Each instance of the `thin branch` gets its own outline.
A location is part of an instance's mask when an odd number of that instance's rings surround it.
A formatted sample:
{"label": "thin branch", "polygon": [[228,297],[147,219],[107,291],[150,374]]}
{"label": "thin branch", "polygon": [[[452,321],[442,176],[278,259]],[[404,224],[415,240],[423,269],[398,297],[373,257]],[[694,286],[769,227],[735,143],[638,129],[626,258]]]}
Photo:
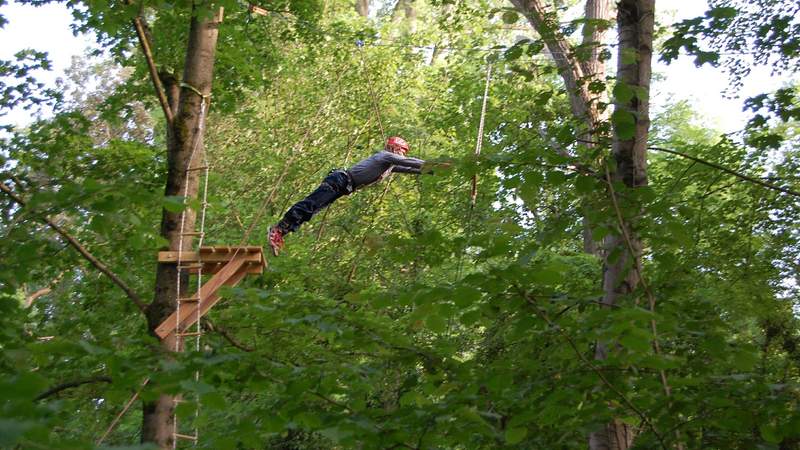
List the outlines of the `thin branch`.
{"label": "thin branch", "polygon": [[[641,285],[644,289],[648,299],[649,309],[651,313],[655,313],[656,300],[653,291],[644,276],[640,258],[636,251],[631,238],[628,232],[626,223],[622,214],[614,187],[612,182],[609,168],[607,162],[604,163],[605,175],[605,181],[608,185],[611,198],[620,229],[630,255],[634,262],[633,267],[637,274]],[[672,406],[671,395],[671,388],[669,384],[667,375],[665,369],[659,369],[660,380],[666,397],[670,400],[668,405]],[[655,319],[651,318],[650,323],[653,336],[652,346],[656,355],[661,356],[661,351],[658,339],[657,325]],[[678,435],[678,450],[683,450],[683,444],[679,432]]]}
{"label": "thin branch", "polygon": [[682,157],[701,164],[711,167],[752,183],[760,185],[769,189],[785,193],[793,196],[800,197],[800,193],[791,189],[786,188],[769,183],[756,178],[745,175],[720,165],[674,150],[658,147],[648,147],[648,149],[667,153]]}
{"label": "thin branch", "polygon": [[45,288],[41,288],[26,296],[24,304],[26,308],[30,307],[34,301],[41,297],[50,293],[55,285],[60,282],[65,272],[66,271],[61,271]]}
{"label": "thin branch", "polygon": [[107,376],[98,376],[94,377],[62,383],[51,388],[36,397],[35,401],[42,400],[65,390],[87,384],[98,383],[111,383],[112,379]]}
{"label": "thin branch", "polygon": [[[721,171],[741,179],[761,186],[773,190],[785,193],[796,197],[800,197],[800,192],[772,184],[753,177],[748,176],[718,164],[704,160],[694,156],[675,150],[658,147],[646,147],[651,150],[672,154]],[[596,144],[601,144],[600,142],[581,139],[576,139],[577,142]]]}
{"label": "thin branch", "polygon": [[120,420],[125,414],[129,409],[138,397],[143,389],[148,383],[151,380],[148,376],[142,383],[138,390],[136,391],[124,406],[123,408],[117,415],[101,437],[100,437],[96,443],[99,447],[106,438],[116,426]]}
{"label": "thin branch", "polygon": [[207,329],[212,332],[216,332],[232,345],[237,348],[243,351],[247,352],[251,352],[255,351],[255,349],[244,345],[239,342],[225,329],[216,325],[208,319],[204,319],[204,324]]}
{"label": "thin branch", "polygon": [[[121,279],[102,262],[88,251],[84,246],[62,228],[50,219],[42,216],[41,220],[49,226],[64,239],[87,260],[91,264],[125,292],[128,297],[133,301],[142,313],[145,313],[146,307],[142,299]],[[0,190],[10,197],[16,203],[23,207],[27,204],[23,199],[18,196],[4,183],[0,182]]]}
{"label": "thin branch", "polygon": [[608,380],[601,370],[590,361],[586,357],[580,350],[572,338],[565,332],[561,326],[551,321],[545,312],[541,310],[534,300],[530,298],[526,292],[517,286],[518,291],[525,301],[533,307],[536,315],[543,319],[550,327],[555,329],[567,342],[581,362],[596,374],[604,385],[610,389],[629,409],[633,411],[654,434],[657,438],[662,448],[668,449],[662,437],[646,414],[633,404],[631,400]]}
{"label": "thin branch", "polygon": [[158,98],[169,126],[173,123],[173,112],[169,105],[164,88],[157,71],[151,49],[150,43],[145,32],[141,17],[137,16],[133,21],[148,67],[151,79]]}

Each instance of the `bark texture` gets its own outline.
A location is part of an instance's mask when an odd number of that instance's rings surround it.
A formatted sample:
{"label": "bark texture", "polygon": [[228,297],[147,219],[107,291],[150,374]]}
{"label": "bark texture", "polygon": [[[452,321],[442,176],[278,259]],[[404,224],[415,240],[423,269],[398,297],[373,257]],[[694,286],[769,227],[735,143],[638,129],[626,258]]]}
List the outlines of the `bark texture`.
{"label": "bark texture", "polygon": [[[168,163],[165,196],[183,196],[185,191],[188,197],[197,197],[199,182],[199,171],[189,172],[188,177],[185,170],[194,150],[190,168],[200,164],[204,150],[202,133],[198,133],[202,98],[194,91],[185,87],[179,89],[176,81],[164,76],[168,104],[178,108],[174,111],[174,121],[168,128]],[[189,37],[184,67],[183,82],[206,94],[211,92],[216,47],[222,10],[215,16],[204,19],[193,15],[190,26]],[[162,395],[155,401],[143,402],[142,442],[152,442],[164,449],[172,447],[173,415],[173,396]],[[155,336],[155,328],[176,309],[176,284],[178,273],[174,264],[159,264],[157,268],[154,299],[148,306],[146,313],[150,332]],[[160,233],[169,243],[169,250],[177,251],[181,245],[181,214],[163,210]],[[185,211],[184,232],[194,231],[196,212],[188,207]],[[162,347],[167,353],[176,350],[174,338],[162,340]],[[190,250],[193,244],[191,236],[184,236],[182,250]],[[183,287],[187,285],[188,279],[181,279]]]}
{"label": "bark texture", "polygon": [[417,25],[416,24],[417,14],[415,4],[415,0],[398,0],[392,12],[392,22],[398,22],[405,20],[408,29],[407,31],[412,34],[416,32]]}
{"label": "bark texture", "polygon": [[[525,17],[540,36],[552,58],[565,84],[569,97],[573,116],[585,124],[587,133],[591,133],[603,117],[598,104],[599,96],[590,92],[588,87],[591,81],[604,78],[605,63],[600,57],[601,45],[606,34],[606,28],[593,26],[585,30],[584,39],[578,50],[574,48],[559,29],[559,19],[555,11],[542,0],[510,0],[516,9]],[[611,20],[611,0],[587,0],[585,10],[587,19]]]}
{"label": "bark texture", "polygon": [[[637,92],[649,92],[650,84],[654,21],[654,0],[623,0],[618,3],[617,17],[619,40],[619,52],[617,74],[617,82],[626,84]],[[649,115],[649,100],[647,95],[637,95],[625,104],[615,103],[616,111],[634,115],[636,123],[634,138],[623,139],[615,132],[613,144],[613,157],[616,163],[616,169],[611,176],[613,181],[621,181],[628,189],[647,185],[647,142],[650,122]],[[629,218],[628,223],[623,224],[623,232],[606,237],[605,247],[620,257],[615,259],[609,258],[604,262],[603,297],[602,302],[607,308],[619,304],[623,298],[635,290],[640,281],[639,270],[633,269],[641,266],[641,241],[631,227]],[[630,448],[633,442],[634,434],[630,426],[614,419],[602,429],[591,433],[589,441],[590,450],[620,450]],[[599,360],[606,359],[613,348],[611,343],[599,342],[596,348],[595,358]],[[637,205],[627,205],[629,209],[638,210]],[[634,250],[632,255],[629,246]]]}
{"label": "bark texture", "polygon": [[[580,138],[590,141],[596,141],[602,124],[609,118],[604,106],[609,102],[605,90],[598,93],[592,93],[589,88],[592,82],[604,82],[606,68],[605,59],[601,57],[608,28],[598,25],[599,21],[610,21],[612,17],[612,0],[587,0],[585,6],[585,18],[588,24],[584,27],[582,42],[576,49],[559,30],[559,16],[542,0],[510,0],[515,8],[522,14],[541,37],[553,59],[565,85],[570,102],[573,117],[581,123],[583,130],[579,133]],[[599,255],[599,248],[592,238],[590,224],[584,218],[583,235],[585,253]]]}
{"label": "bark texture", "polygon": [[370,4],[369,0],[356,0],[355,3],[355,8],[357,13],[363,17],[368,17],[369,13],[369,8]]}

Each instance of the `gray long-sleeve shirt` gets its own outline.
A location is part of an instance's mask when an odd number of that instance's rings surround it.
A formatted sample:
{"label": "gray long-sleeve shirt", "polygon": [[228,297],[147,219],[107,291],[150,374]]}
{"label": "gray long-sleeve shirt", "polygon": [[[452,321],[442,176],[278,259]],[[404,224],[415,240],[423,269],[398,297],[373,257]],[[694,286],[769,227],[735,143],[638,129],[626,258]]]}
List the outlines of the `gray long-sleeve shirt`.
{"label": "gray long-sleeve shirt", "polygon": [[391,173],[404,173],[421,174],[421,168],[425,162],[424,160],[404,156],[384,150],[376,153],[352,166],[348,171],[352,180],[354,189],[380,181]]}

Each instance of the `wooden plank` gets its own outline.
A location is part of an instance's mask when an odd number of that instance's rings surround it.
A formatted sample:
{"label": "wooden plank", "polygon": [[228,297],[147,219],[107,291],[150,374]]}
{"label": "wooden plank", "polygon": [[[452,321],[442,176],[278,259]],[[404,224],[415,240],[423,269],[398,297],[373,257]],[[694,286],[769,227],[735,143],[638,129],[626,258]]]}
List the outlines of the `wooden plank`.
{"label": "wooden plank", "polygon": [[237,253],[246,252],[248,253],[263,252],[262,247],[258,246],[204,246],[199,249],[199,253]]}
{"label": "wooden plank", "polygon": [[[221,270],[225,265],[221,263],[213,263],[211,264],[207,264],[203,266],[202,275],[211,275],[215,274]],[[248,262],[244,264],[248,267],[247,268],[249,274],[261,274],[264,270],[264,266],[260,264],[253,262]],[[195,269],[186,270],[187,273],[192,274],[197,274],[199,270]]]}
{"label": "wooden plank", "polygon": [[[196,311],[202,304],[214,294],[243,268],[246,261],[246,253],[242,253],[229,262],[201,287],[199,295],[202,301],[198,304],[181,305],[180,314],[178,318],[178,310],[174,311],[171,315],[158,326],[155,331],[162,339],[171,334],[176,329],[176,322],[180,323],[181,330],[185,329],[195,321]],[[240,281],[247,273],[246,268],[236,282]]]}
{"label": "wooden plank", "polygon": [[256,14],[264,16],[270,15],[269,14],[268,10],[253,4],[249,4],[249,11],[255,14]]}
{"label": "wooden plank", "polygon": [[[225,253],[209,253],[187,252],[182,252],[180,255],[181,263],[227,263],[232,258],[233,254]],[[175,251],[160,251],[158,254],[158,261],[164,263],[176,263],[178,260],[179,252]],[[260,253],[248,252],[241,252],[240,255],[245,256],[246,260],[257,263],[261,263],[262,259]]]}
{"label": "wooden plank", "polygon": [[[204,316],[221,298],[219,292],[217,291],[200,303],[200,317]],[[178,329],[182,332],[178,334],[185,334],[184,331],[188,329],[196,323],[197,314],[196,313],[196,308],[192,308],[192,314],[182,321],[181,325]],[[225,285],[234,286],[247,276],[247,271],[242,268],[225,283]],[[168,335],[175,332],[173,321],[173,330]]]}

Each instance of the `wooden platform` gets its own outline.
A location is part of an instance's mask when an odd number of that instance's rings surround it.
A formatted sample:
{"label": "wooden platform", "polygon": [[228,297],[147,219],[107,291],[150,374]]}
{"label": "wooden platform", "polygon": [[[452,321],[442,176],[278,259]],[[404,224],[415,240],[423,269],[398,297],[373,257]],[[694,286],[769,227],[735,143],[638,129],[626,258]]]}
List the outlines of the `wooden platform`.
{"label": "wooden platform", "polygon": [[[234,286],[249,274],[261,274],[266,266],[262,248],[257,246],[232,247],[228,246],[216,246],[212,247],[201,247],[198,252],[181,252],[179,270],[197,274],[202,268],[202,274],[209,274],[214,275],[202,285],[199,292],[186,297],[181,303],[179,319],[177,310],[156,328],[156,333],[163,339],[176,332],[183,333],[197,321],[199,307],[199,316],[203,316],[220,300],[219,289],[224,286]],[[172,251],[161,251],[158,256],[158,262],[178,264],[178,252]]]}

